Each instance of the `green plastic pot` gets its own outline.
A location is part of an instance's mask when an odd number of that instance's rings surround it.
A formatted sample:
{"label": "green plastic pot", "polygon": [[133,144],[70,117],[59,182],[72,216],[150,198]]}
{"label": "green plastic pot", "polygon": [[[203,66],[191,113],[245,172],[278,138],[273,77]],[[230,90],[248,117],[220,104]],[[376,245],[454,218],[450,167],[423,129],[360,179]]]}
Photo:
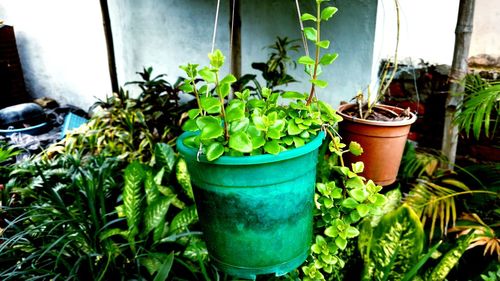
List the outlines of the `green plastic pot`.
{"label": "green plastic pot", "polygon": [[242,278],[255,279],[256,275],[273,273],[280,276],[295,269],[302,264],[308,255],[312,239],[312,229],[316,172],[318,149],[324,138],[323,132],[306,145],[274,155],[264,155],[237,157],[223,156],[210,163],[202,156],[197,160],[197,150],[184,145],[182,141],[193,133],[182,133],[177,142],[178,151],[184,156],[188,166],[203,234],[211,260],[217,268],[231,275]]}

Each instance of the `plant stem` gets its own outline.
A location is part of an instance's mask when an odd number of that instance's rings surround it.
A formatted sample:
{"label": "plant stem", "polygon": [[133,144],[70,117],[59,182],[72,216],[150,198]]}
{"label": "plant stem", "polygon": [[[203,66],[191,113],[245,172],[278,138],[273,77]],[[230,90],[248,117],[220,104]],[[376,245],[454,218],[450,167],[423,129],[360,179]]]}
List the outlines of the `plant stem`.
{"label": "plant stem", "polygon": [[193,79],[190,83],[193,87],[193,92],[195,95],[195,96],[199,110],[200,110],[200,114],[204,116],[205,115],[203,110],[201,106],[201,102],[199,96],[198,91],[196,87],[195,81]]}
{"label": "plant stem", "polygon": [[[332,142],[336,150],[342,152],[340,148],[337,145],[334,140],[334,137],[331,131],[327,129],[326,131],[329,135],[332,140],[331,142]],[[345,167],[344,161],[341,153],[339,156],[341,166],[344,167]]]}
{"label": "plant stem", "polygon": [[398,65],[398,52],[400,37],[400,11],[399,4],[398,0],[394,0],[396,10],[397,20],[397,30],[396,43],[394,57],[394,68],[387,82],[383,83],[383,87],[381,91],[378,94],[377,100],[381,98],[385,93],[389,87],[397,71]]}
{"label": "plant stem", "polygon": [[216,91],[218,95],[221,105],[221,115],[223,120],[224,126],[224,133],[226,141],[229,140],[229,136],[228,127],[226,120],[225,108],[224,103],[224,97],[221,95],[219,87],[219,77],[218,72],[215,72],[216,78]]}
{"label": "plant stem", "polygon": [[[320,3],[321,2],[317,1],[317,13],[316,17],[317,19],[316,24],[317,22],[316,30],[317,28],[316,40],[315,61],[313,74],[312,78],[313,82],[317,77],[317,71],[319,62],[320,48],[317,44],[320,40],[320,28],[321,18]],[[315,95],[315,85],[316,84],[312,83],[310,93],[306,103],[307,107],[308,106],[310,105]]]}

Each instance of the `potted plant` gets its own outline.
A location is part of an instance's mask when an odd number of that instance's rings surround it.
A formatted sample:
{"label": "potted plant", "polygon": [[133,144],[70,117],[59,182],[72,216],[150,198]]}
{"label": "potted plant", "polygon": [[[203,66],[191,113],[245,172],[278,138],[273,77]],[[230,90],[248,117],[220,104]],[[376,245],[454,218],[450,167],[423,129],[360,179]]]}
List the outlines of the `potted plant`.
{"label": "potted plant", "polygon": [[363,93],[359,92],[355,98],[355,103],[341,105],[338,109],[338,114],[342,116],[344,121],[339,124],[339,132],[342,137],[344,142],[348,143],[351,141],[359,142],[364,151],[361,155],[347,155],[346,160],[347,164],[362,161],[366,168],[362,175],[380,185],[386,186],[395,182],[400,163],[402,158],[405,144],[411,126],[417,119],[416,115],[409,110],[393,106],[379,104],[378,100],[385,95],[397,70],[397,52],[399,40],[399,9],[398,2],[395,1],[398,22],[397,27],[397,39],[395,55],[393,64],[388,60],[382,72],[380,84],[377,91],[376,96],[372,96],[370,91],[368,91],[368,96],[365,100]]}
{"label": "potted plant", "polygon": [[[320,66],[330,65],[337,57],[335,53],[320,54],[320,49],[328,49],[329,41],[320,39],[320,24],[330,19],[338,9],[332,7],[320,8],[322,0],[316,0],[316,16],[307,13],[302,16],[302,20],[315,22],[315,27],[305,27],[304,35],[316,45],[315,57],[303,56],[297,61],[304,65],[310,77],[311,89],[309,93],[287,92],[274,92],[267,88],[262,88],[261,99],[254,98],[248,89],[234,93],[235,99],[225,101],[236,78],[231,74],[221,77],[220,70],[224,63],[224,56],[218,49],[209,55],[210,66],[202,68],[195,64],[181,66],[188,76],[182,90],[194,94],[199,108],[190,110],[183,128],[186,132],[177,139],[177,148],[186,160],[191,177],[200,220],[211,259],[216,267],[232,275],[245,278],[254,278],[258,274],[274,273],[279,276],[296,268],[307,258],[312,240],[312,222],[318,149],[325,136],[323,130],[336,124],[341,119],[327,103],[317,100],[315,94],[316,86],[324,88],[328,82],[318,79]],[[287,105],[280,104],[280,100],[287,100]]]}

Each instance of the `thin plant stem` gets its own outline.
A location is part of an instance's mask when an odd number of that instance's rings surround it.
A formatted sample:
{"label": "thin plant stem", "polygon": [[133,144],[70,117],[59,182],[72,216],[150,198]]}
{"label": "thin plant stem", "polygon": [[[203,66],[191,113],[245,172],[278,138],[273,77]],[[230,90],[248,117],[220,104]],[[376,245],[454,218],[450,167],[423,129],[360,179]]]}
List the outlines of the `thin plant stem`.
{"label": "thin plant stem", "polygon": [[[316,42],[320,42],[320,29],[321,19],[320,2],[317,2],[317,17],[316,15],[317,20],[316,22],[317,24],[316,29],[317,27]],[[319,62],[320,48],[316,43],[315,56],[315,62],[312,80],[313,81],[317,79],[317,71]],[[313,100],[313,99],[315,95],[315,84],[311,82],[311,88],[309,96],[307,100],[306,105],[309,106]]]}

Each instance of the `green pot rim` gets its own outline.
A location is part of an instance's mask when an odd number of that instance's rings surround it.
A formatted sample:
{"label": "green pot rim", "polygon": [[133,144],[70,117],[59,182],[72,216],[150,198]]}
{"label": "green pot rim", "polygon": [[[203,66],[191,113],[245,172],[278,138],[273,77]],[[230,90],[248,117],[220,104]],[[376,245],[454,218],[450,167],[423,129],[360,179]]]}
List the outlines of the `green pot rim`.
{"label": "green pot rim", "polygon": [[[205,155],[200,155],[198,162],[211,163],[221,165],[255,165],[276,162],[296,158],[311,152],[318,148],[322,143],[325,137],[325,133],[323,131],[319,131],[318,135],[308,143],[300,147],[284,151],[276,155],[271,154],[267,154],[247,156],[223,156],[213,161],[208,161]],[[197,134],[197,132],[184,132],[177,138],[176,142],[177,150],[184,156],[196,159],[197,157],[197,150],[187,146],[183,142],[184,139]]]}

